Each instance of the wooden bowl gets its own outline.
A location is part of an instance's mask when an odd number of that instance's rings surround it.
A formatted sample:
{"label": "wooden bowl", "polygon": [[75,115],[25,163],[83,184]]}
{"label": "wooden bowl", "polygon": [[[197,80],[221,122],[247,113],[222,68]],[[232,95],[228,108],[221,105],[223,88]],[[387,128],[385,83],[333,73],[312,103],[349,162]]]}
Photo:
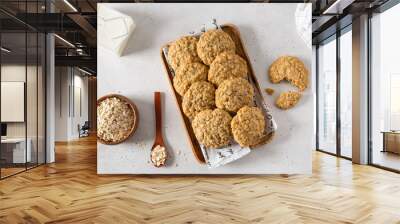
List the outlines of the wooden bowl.
{"label": "wooden bowl", "polygon": [[124,138],[118,141],[106,141],[102,139],[97,136],[97,139],[100,143],[108,145],[115,145],[123,142],[133,135],[137,128],[139,119],[139,114],[136,105],[130,100],[126,97],[118,94],[109,94],[99,98],[97,101],[97,107],[98,107],[100,103],[106,99],[110,98],[114,98],[114,97],[119,99],[123,102],[124,102],[132,109],[134,117],[134,119],[132,127],[128,135]]}

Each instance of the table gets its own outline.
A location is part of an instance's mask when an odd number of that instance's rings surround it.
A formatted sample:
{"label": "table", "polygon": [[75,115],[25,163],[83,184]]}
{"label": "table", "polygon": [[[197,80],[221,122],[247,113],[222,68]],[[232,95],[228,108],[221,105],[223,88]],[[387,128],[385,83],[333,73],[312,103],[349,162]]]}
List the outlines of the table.
{"label": "table", "polygon": [[[160,49],[162,45],[192,31],[198,30],[203,24],[212,22],[214,17],[219,24],[233,23],[240,29],[245,46],[252,61],[253,68],[262,88],[273,87],[276,93],[295,89],[288,84],[273,85],[269,83],[266,73],[269,66],[277,57],[288,54],[297,56],[303,60],[311,72],[311,43],[303,40],[297,29],[296,9],[305,4],[266,4],[262,3],[208,4],[161,4],[145,3],[115,4],[104,4],[132,17],[135,21],[136,27],[123,56],[119,57],[98,45],[98,97],[111,93],[119,93],[133,100],[137,105],[140,116],[139,126],[135,134],[124,143],[117,145],[105,145],[98,143],[97,154],[97,174],[280,174],[311,173],[312,151],[315,147],[314,93],[313,80],[311,80],[310,88],[305,91],[299,104],[291,110],[282,111],[271,105],[272,113],[278,125],[276,136],[271,143],[253,151],[241,159],[227,165],[213,169],[198,163],[192,153],[177,106],[160,58]],[[163,131],[167,147],[172,156],[167,168],[154,168],[150,162],[149,155],[154,139],[154,121],[153,91],[160,91],[164,92],[163,107]],[[272,105],[275,98],[263,93],[267,103]],[[309,33],[311,39],[311,29]]]}
{"label": "table", "polygon": [[398,131],[383,131],[381,132],[383,135],[383,148],[382,152],[390,152],[398,154],[400,154],[400,132]]}
{"label": "table", "polygon": [[[1,139],[2,149],[2,155],[3,159],[5,157],[3,155],[9,152],[12,154],[12,160],[6,162],[17,164],[19,164],[27,162],[31,162],[31,148],[32,142],[30,138],[24,139],[26,138],[4,138],[6,139]],[[25,152],[25,146],[26,141],[28,143]],[[9,146],[13,146],[10,149]]]}

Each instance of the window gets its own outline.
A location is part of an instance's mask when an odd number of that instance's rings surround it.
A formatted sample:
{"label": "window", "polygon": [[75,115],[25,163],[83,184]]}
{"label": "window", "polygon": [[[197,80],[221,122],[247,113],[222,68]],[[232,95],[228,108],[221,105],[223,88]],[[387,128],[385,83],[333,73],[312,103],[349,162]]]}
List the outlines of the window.
{"label": "window", "polygon": [[347,158],[352,158],[352,26],[349,25],[333,36],[322,42],[317,49],[317,84],[318,88],[317,93],[317,113],[318,117],[317,128],[317,149],[326,152]]}
{"label": "window", "polygon": [[336,69],[336,38],[324,44],[319,46],[318,51],[318,84],[318,125],[318,146],[317,144],[318,149],[324,151],[332,153],[336,153],[336,125],[336,76],[337,78]]}
{"label": "window", "polygon": [[390,130],[400,130],[400,99],[399,101],[400,93],[400,73],[396,73],[394,74],[390,74],[390,113],[389,117],[390,121],[389,122],[390,126]]}
{"label": "window", "polygon": [[347,28],[349,30],[344,30],[342,35],[340,37],[340,154],[345,157],[352,158],[352,37],[351,26]]}
{"label": "window", "polygon": [[400,4],[399,4],[381,13],[374,14],[371,20],[371,60],[370,105],[370,136],[372,143],[370,151],[370,160],[373,164],[396,170],[400,170],[400,80],[400,65],[398,57],[398,52],[400,52],[400,34],[397,27],[400,20]]}

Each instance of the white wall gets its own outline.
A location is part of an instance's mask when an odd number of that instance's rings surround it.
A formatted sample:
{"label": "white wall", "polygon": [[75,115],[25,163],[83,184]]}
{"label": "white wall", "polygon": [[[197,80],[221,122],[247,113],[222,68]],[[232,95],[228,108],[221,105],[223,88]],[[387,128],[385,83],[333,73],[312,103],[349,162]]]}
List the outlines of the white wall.
{"label": "white wall", "polygon": [[[27,120],[20,122],[7,122],[7,137],[12,138],[24,138],[25,134],[29,140],[32,153],[32,161],[36,163],[36,158],[39,158],[39,163],[44,163],[44,149],[45,141],[44,137],[45,133],[44,127],[45,123],[44,118],[44,84],[43,82],[44,74],[41,67],[22,64],[5,64],[1,66],[1,82],[24,82],[26,85],[26,108],[23,105],[21,113],[25,113],[26,110]],[[1,110],[11,110],[10,108],[2,107]],[[10,113],[15,113],[15,111],[7,111]],[[40,153],[38,157],[36,153]],[[2,97],[8,97],[3,95]]]}
{"label": "white wall", "polygon": [[1,108],[3,108],[1,111],[1,122],[24,122],[24,118],[25,86],[25,82],[7,82],[1,81]]}
{"label": "white wall", "polygon": [[55,141],[68,141],[68,124],[69,110],[68,112],[69,107],[68,102],[69,98],[68,94],[69,90],[69,86],[70,80],[68,74],[68,67],[56,67],[55,70],[55,114],[54,112],[55,118]]}
{"label": "white wall", "polygon": [[[2,65],[1,68],[1,81],[11,81],[26,82],[25,78],[26,72],[26,68],[28,72],[28,74],[32,74],[32,73],[28,71],[31,71],[33,67],[31,66],[25,67],[25,65],[14,65],[8,64],[10,65]],[[7,137],[25,137],[25,123],[23,122],[10,122],[12,123],[7,123]],[[1,110],[5,110],[7,108],[1,108]]]}
{"label": "white wall", "polygon": [[[79,136],[78,129],[78,125],[83,125],[85,121],[88,121],[88,77],[86,76],[82,76],[82,73],[79,72],[78,75],[76,74],[77,70],[75,70],[74,81],[73,86],[74,84],[74,91],[75,96],[73,96],[74,101],[75,105],[73,109],[73,114],[71,126],[72,127],[71,132],[72,139],[73,138],[78,138]],[[80,93],[80,100],[79,97],[78,99]],[[80,92],[79,94],[78,92],[79,90]]]}
{"label": "white wall", "polygon": [[[36,66],[29,66],[13,64],[7,64],[1,66],[1,82],[22,82],[27,83],[25,79],[27,75],[28,80],[27,93],[27,110],[27,122],[7,122],[7,133],[8,137],[25,137],[25,123],[27,123],[28,129],[28,138],[31,133],[34,133],[36,138],[36,126],[37,116],[36,112],[37,102],[37,97],[36,86],[37,82],[36,77]],[[1,110],[7,110],[7,108],[1,108]],[[24,110],[24,108],[21,109]]]}
{"label": "white wall", "polygon": [[69,67],[56,67],[55,87],[55,141],[67,141],[79,138],[78,125],[83,125],[88,119],[88,78],[77,69]]}

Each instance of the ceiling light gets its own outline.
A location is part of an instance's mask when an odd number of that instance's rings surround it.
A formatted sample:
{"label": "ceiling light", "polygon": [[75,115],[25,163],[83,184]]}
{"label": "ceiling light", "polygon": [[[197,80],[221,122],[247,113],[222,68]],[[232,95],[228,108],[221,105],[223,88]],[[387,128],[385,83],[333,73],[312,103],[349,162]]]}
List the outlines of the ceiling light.
{"label": "ceiling light", "polygon": [[71,4],[68,0],[64,0],[64,3],[68,5],[73,11],[78,12],[77,8]]}
{"label": "ceiling light", "polygon": [[1,49],[0,47],[1,51],[3,51],[7,53],[10,53],[12,51],[4,47],[1,47]]}
{"label": "ceiling light", "polygon": [[344,9],[346,8],[354,2],[356,0],[337,0],[334,2],[326,9],[324,11],[322,14],[326,15],[327,14],[342,14]]}
{"label": "ceiling light", "polygon": [[78,67],[78,71],[79,70],[84,73],[90,76],[94,75],[93,74],[85,70]]}
{"label": "ceiling light", "polygon": [[56,34],[53,35],[68,45],[74,48],[76,48],[76,46],[62,37]]}

